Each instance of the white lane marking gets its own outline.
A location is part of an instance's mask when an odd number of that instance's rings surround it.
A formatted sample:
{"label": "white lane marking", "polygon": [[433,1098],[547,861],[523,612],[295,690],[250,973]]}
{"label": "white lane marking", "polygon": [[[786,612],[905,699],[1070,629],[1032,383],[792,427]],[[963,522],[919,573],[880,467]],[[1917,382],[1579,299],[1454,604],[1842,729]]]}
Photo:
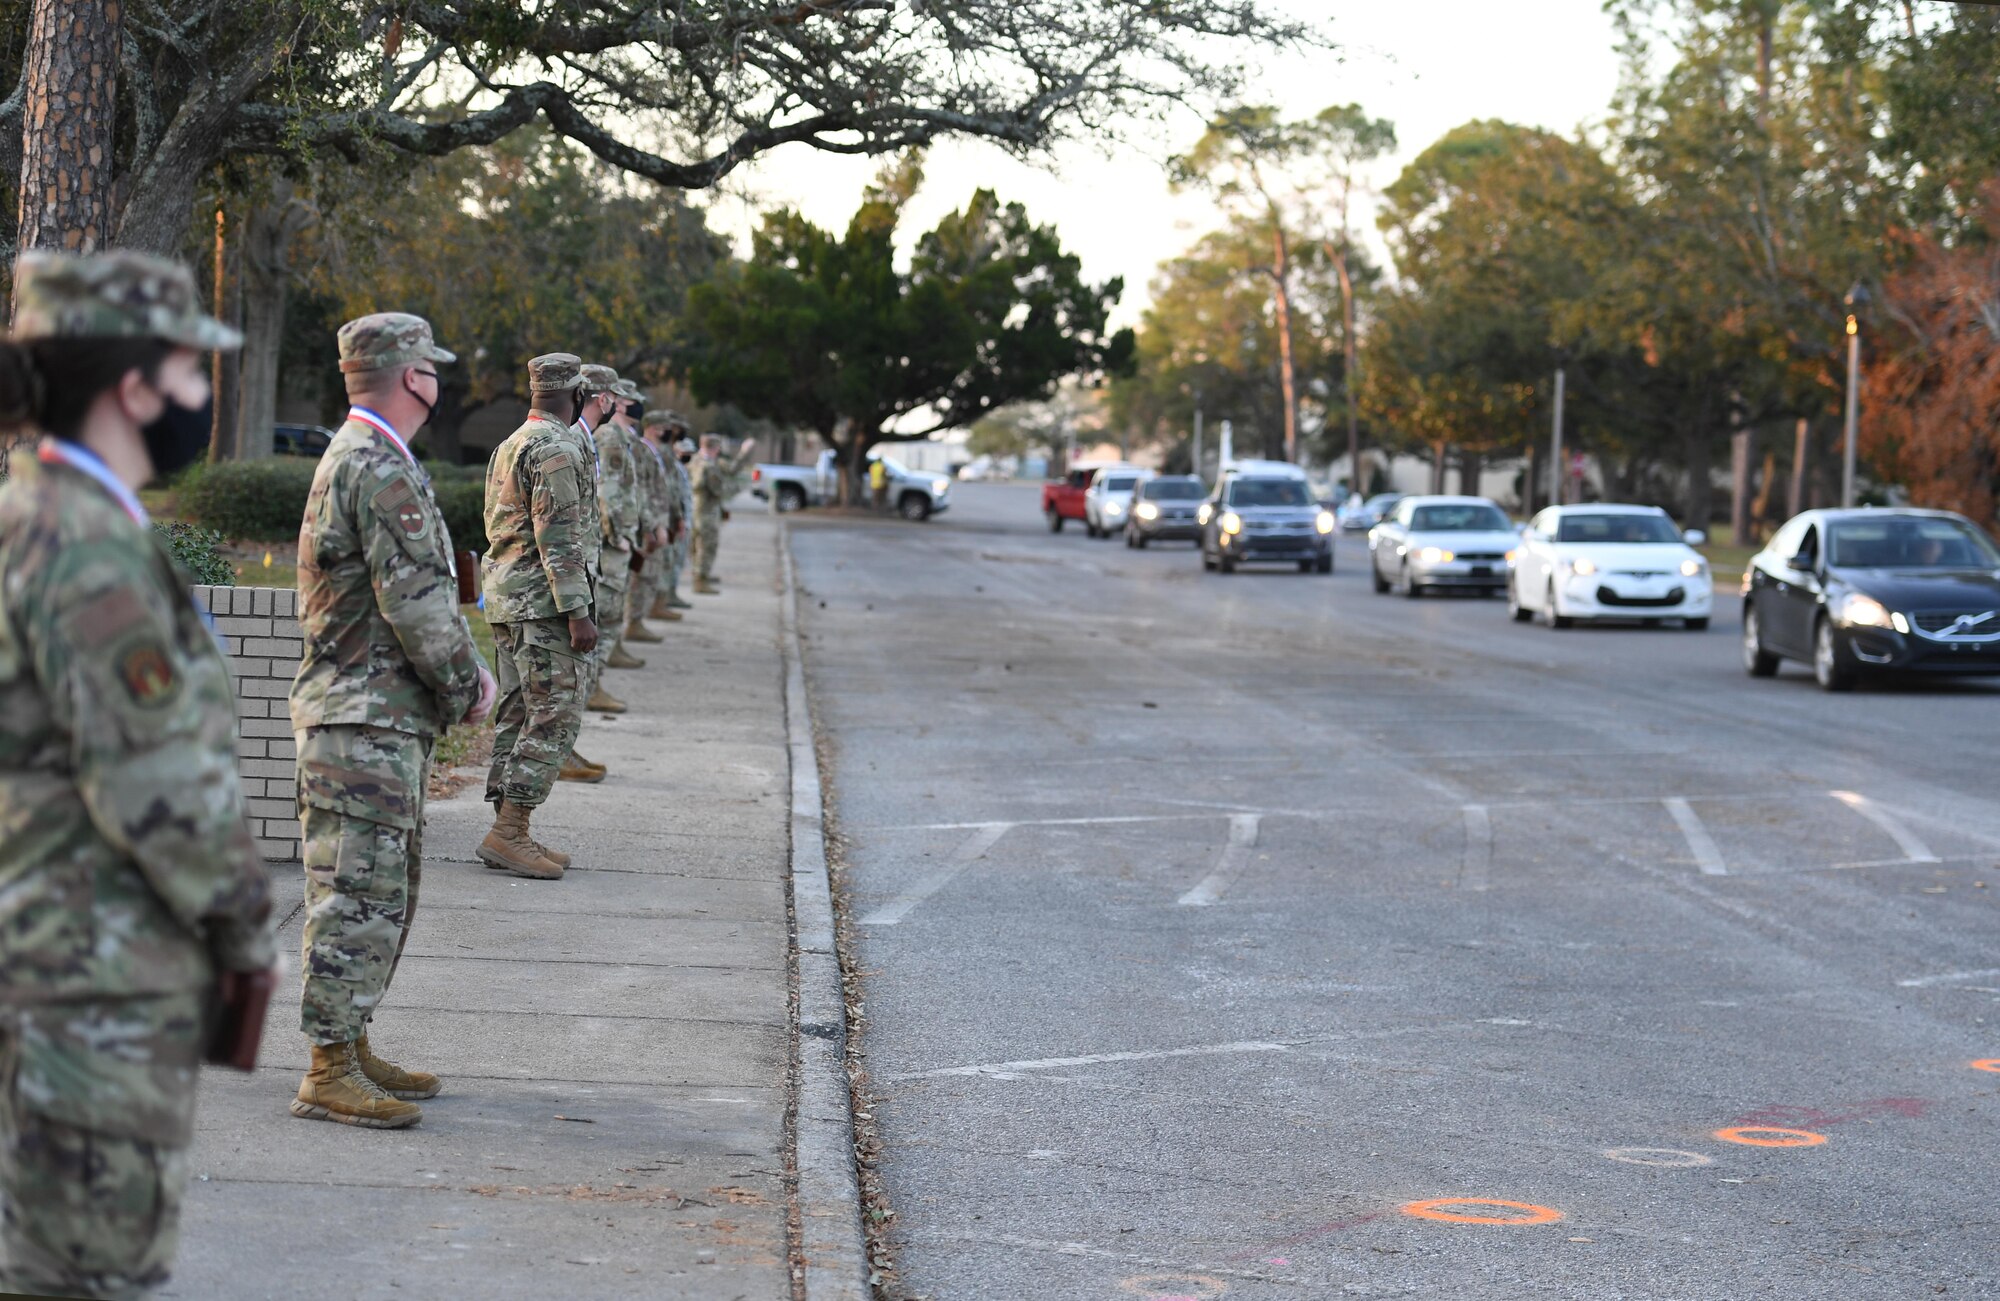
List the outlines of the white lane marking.
{"label": "white lane marking", "polygon": [[1490,870],[1493,851],[1493,835],[1489,811],[1485,805],[1471,804],[1463,806],[1466,839],[1460,880],[1463,887],[1475,891],[1484,891],[1489,888]]}
{"label": "white lane marking", "polygon": [[1706,875],[1728,875],[1727,867],[1719,849],[1687,799],[1677,796],[1665,798],[1661,801],[1679,827],[1702,873]]}
{"label": "white lane marking", "polygon": [[945,863],[888,904],[860,919],[863,925],[895,925],[905,918],[915,907],[936,893],[974,862],[982,858],[1013,825],[1008,822],[983,825],[963,842]]}
{"label": "white lane marking", "polygon": [[1924,988],[1956,984],[1966,981],[1983,979],[2000,976],[2000,968],[1943,973],[1931,976],[1906,979],[1897,982],[1899,987],[1912,988]]}
{"label": "white lane marking", "polygon": [[1180,897],[1177,903],[1181,906],[1207,906],[1215,904],[1240,875],[1248,863],[1250,850],[1256,845],[1259,830],[1260,814],[1235,814],[1230,816],[1230,827],[1228,841],[1214,870],[1198,884]]}
{"label": "white lane marking", "polygon": [[1829,795],[1875,825],[1892,839],[1904,853],[1906,861],[1932,863],[1942,861],[1930,849],[1925,842],[1888,811],[1864,796],[1850,791],[1834,790]]}
{"label": "white lane marking", "polygon": [[1121,1062],[1146,1061],[1198,1056],[1291,1051],[1293,1045],[1269,1041],[1239,1041],[1227,1043],[1164,1049],[1116,1052],[1061,1058],[1027,1060],[959,1066],[890,1075],[885,1078],[891,1081],[901,1081],[962,1076],[986,1076],[998,1079],[1012,1078],[1026,1072]]}

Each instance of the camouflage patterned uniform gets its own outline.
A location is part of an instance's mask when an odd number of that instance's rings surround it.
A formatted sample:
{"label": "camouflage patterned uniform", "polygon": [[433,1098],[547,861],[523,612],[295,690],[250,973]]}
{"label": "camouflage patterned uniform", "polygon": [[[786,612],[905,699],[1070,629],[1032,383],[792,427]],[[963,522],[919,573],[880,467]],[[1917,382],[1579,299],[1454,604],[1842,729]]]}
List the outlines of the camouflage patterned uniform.
{"label": "camouflage patterned uniform", "polygon": [[673,477],[673,491],[678,517],[682,524],[680,535],[673,545],[673,555],[666,577],[666,598],[670,607],[689,608],[678,592],[678,584],[687,567],[692,546],[693,504],[692,484],[687,465],[680,460],[681,452],[694,453],[693,444],[682,434],[667,456],[669,470]]}
{"label": "camouflage patterned uniform", "polygon": [[[173,1258],[193,1116],[203,1020],[218,969],[261,971],[276,961],[267,878],[245,822],[236,768],[233,692],[224,662],[181,572],[153,535],[135,498],[80,447],[51,440],[18,452],[0,494],[0,1021],[0,1292],[34,1294],[134,1296],[165,1281]],[[192,278],[182,268],[134,253],[80,259],[26,253],[17,264],[15,338],[159,338],[191,348],[235,347],[238,335],[199,315]]]}
{"label": "camouflage patterned uniform", "polygon": [[[602,473],[599,495],[600,563],[596,594],[596,618],[600,626],[600,640],[591,657],[587,699],[597,691],[607,663],[623,629],[633,574],[631,566],[641,510],[639,472],[634,457],[637,439],[612,419],[606,419],[595,435]],[[583,386],[587,393],[617,392],[622,381],[611,367],[593,364],[582,366]]]}
{"label": "camouflage patterned uniform", "polygon": [[[562,423],[538,408],[494,453],[488,469],[485,518],[488,546],[482,582],[500,668],[495,747],[485,798],[531,810],[545,801],[559,768],[574,746],[586,689],[588,662],[571,646],[568,619],[588,615],[592,607],[591,562],[600,533],[590,466],[579,463],[579,442]],[[571,354],[550,354],[530,362],[532,386],[550,403],[580,385],[579,360]]]}
{"label": "camouflage patterned uniform", "polygon": [[[451,544],[427,475],[380,416],[358,407],[341,426],[318,464],[299,535],[298,572],[304,656],[291,693],[305,859],[301,1029],[314,1044],[358,1041],[392,979],[419,896],[424,797],[434,741],[479,700],[481,661],[457,603]],[[394,313],[364,317],[343,326],[337,337],[343,373],[362,372],[423,361],[450,362],[455,356],[435,345],[427,321]]]}
{"label": "camouflage patterned uniform", "polygon": [[[636,579],[628,603],[628,623],[636,623],[654,610],[654,602],[664,590],[665,578],[671,568],[677,522],[673,478],[668,468],[669,454],[643,437],[637,440],[635,459],[639,465],[645,509],[641,527],[647,534],[656,529],[666,529],[670,539],[666,546],[648,556]],[[662,412],[645,417],[646,430],[663,430],[672,414]]]}

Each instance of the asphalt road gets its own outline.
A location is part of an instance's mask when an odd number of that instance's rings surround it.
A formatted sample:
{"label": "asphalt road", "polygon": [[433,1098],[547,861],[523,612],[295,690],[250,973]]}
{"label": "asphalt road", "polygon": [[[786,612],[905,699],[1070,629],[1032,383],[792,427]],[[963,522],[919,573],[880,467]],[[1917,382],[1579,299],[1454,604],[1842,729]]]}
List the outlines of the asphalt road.
{"label": "asphalt road", "polygon": [[1999,685],[1941,684],[1826,696],[1796,664],[1771,682],[1741,672],[1733,594],[1706,633],[1515,626],[1498,600],[1372,595],[1361,541],[1345,538],[1330,578],[1284,568],[1205,575],[1191,547],[1128,548],[1042,527],[1032,488],[964,485],[950,514],[927,524],[794,516],[810,678],[868,980],[864,1044],[877,1091],[904,1292],[938,1299],[1312,1297],[1855,1298],[2000,1296],[1999,1076],[1971,1064],[2000,1057]]}

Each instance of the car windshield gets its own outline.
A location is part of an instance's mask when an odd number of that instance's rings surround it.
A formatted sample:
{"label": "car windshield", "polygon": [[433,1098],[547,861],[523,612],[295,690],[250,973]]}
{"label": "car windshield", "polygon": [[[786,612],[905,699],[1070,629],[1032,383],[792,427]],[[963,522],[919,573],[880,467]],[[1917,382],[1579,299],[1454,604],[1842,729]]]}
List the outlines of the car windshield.
{"label": "car windshield", "polygon": [[1307,486],[1303,481],[1289,478],[1243,478],[1235,481],[1231,488],[1229,500],[1231,505],[1242,507],[1267,507],[1304,506],[1310,504]]}
{"label": "car windshield", "polygon": [[1122,476],[1118,477],[1109,477],[1103,480],[1101,484],[1102,492],[1117,494],[1129,493],[1137,481],[1136,477]]}
{"label": "car windshield", "polygon": [[1662,516],[1649,514],[1607,513],[1606,514],[1562,515],[1556,537],[1557,542],[1635,544],[1680,544],[1683,539],[1670,520]]}
{"label": "car windshield", "polygon": [[1414,511],[1411,526],[1414,530],[1432,532],[1473,531],[1505,531],[1511,528],[1508,520],[1496,507],[1482,503],[1452,503],[1417,507]]}
{"label": "car windshield", "polygon": [[1948,518],[1885,517],[1874,519],[1833,520],[1829,525],[1828,563],[1835,566],[1859,568],[1928,569],[2000,568],[2000,554],[1982,533],[1960,521]]}
{"label": "car windshield", "polygon": [[1206,495],[1203,486],[1198,481],[1190,479],[1164,479],[1152,481],[1143,487],[1142,495],[1148,499],[1181,501],[1198,500]]}

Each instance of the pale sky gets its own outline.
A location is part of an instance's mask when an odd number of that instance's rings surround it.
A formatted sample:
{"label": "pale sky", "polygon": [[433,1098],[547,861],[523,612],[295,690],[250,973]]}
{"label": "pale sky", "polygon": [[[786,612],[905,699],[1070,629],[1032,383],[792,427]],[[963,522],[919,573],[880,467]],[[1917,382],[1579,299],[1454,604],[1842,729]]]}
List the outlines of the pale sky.
{"label": "pale sky", "polygon": [[[1376,167],[1375,185],[1393,180],[1404,164],[1450,128],[1475,118],[1498,118],[1568,134],[1606,115],[1619,71],[1612,25],[1599,0],[1400,0],[1392,5],[1351,0],[1275,0],[1278,6],[1301,18],[1325,17],[1338,54],[1273,60],[1250,97],[1280,105],[1287,117],[1306,117],[1331,104],[1353,102],[1396,125],[1400,149]],[[1092,145],[1066,148],[1044,166],[1019,163],[991,146],[965,140],[937,145],[928,155],[925,184],[906,218],[905,233],[922,232],[986,184],[1004,201],[1021,201],[1034,221],[1054,224],[1093,281],[1122,274],[1128,287],[1114,323],[1135,324],[1156,268],[1221,222],[1209,198],[1170,194],[1161,160],[1197,139],[1202,123],[1189,119],[1176,122],[1153,144],[1108,155]],[[792,205],[823,227],[843,228],[881,161],[827,155],[794,144],[777,150],[739,176],[734,193],[712,197],[711,223],[729,236],[746,237],[761,209]],[[1361,207],[1356,222],[1372,234],[1372,213]]]}

